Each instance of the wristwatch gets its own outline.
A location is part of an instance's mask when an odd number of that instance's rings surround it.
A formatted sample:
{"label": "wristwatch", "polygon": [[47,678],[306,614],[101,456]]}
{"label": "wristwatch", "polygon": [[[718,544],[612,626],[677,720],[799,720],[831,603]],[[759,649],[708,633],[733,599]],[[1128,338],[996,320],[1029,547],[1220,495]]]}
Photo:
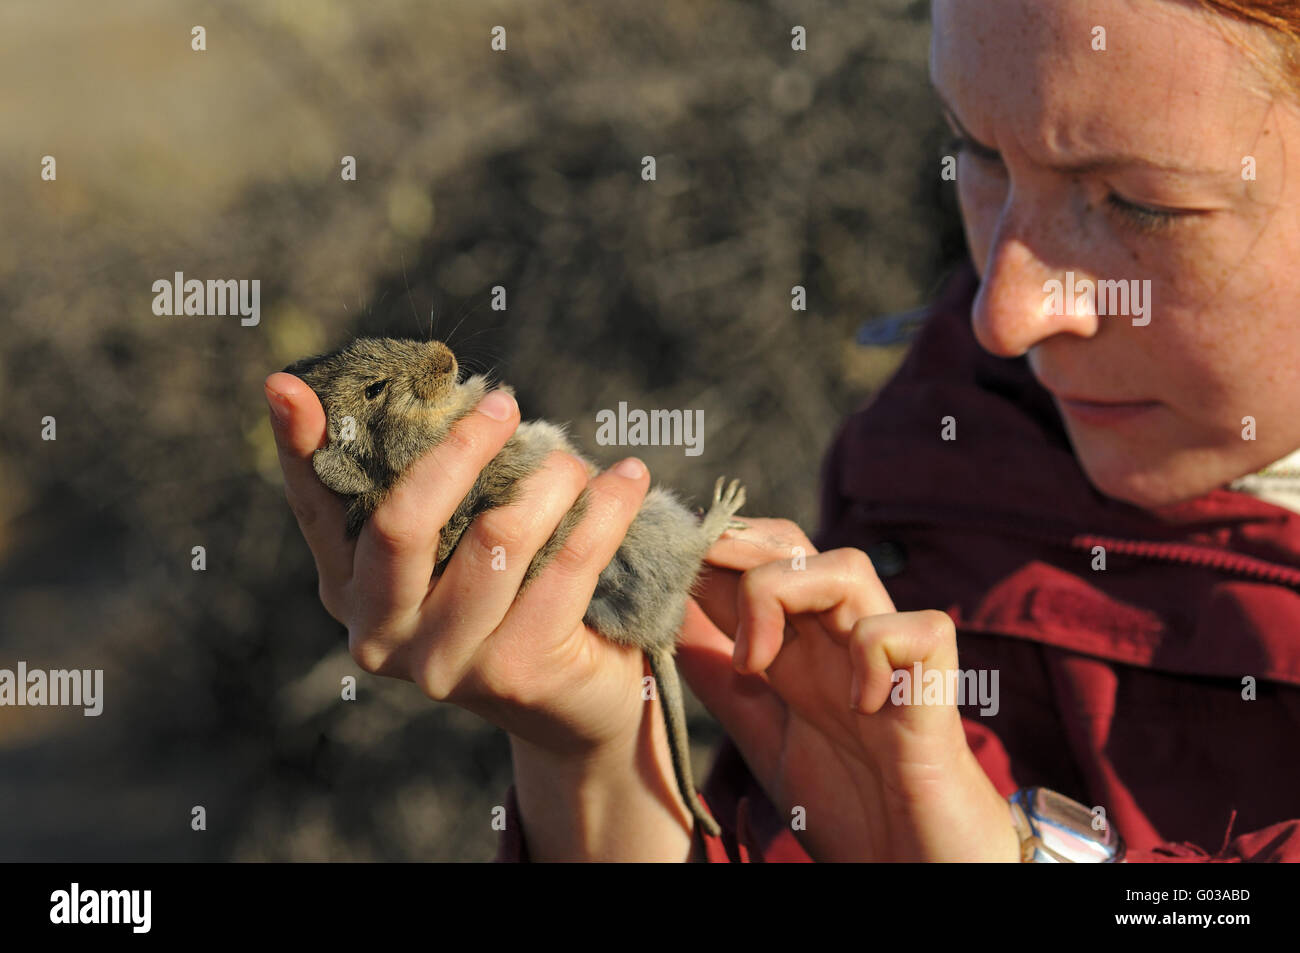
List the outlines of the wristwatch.
{"label": "wristwatch", "polygon": [[1109,825],[1104,814],[1095,814],[1093,810],[1053,790],[1041,786],[1019,790],[1008,798],[1012,819],[1021,840],[1021,861],[1044,863],[1123,863],[1126,848],[1122,837]]}

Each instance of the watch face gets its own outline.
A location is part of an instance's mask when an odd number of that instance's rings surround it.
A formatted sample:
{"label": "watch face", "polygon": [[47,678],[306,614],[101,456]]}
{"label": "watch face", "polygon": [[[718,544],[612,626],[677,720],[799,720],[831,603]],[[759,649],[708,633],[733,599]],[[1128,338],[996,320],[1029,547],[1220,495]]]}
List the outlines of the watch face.
{"label": "watch face", "polygon": [[1124,849],[1122,840],[1109,824],[1102,808],[1091,809],[1050,789],[1040,787],[1030,790],[1026,799],[1029,817],[1038,830],[1039,836],[1045,847],[1065,861],[1082,863],[1115,862],[1123,858]]}

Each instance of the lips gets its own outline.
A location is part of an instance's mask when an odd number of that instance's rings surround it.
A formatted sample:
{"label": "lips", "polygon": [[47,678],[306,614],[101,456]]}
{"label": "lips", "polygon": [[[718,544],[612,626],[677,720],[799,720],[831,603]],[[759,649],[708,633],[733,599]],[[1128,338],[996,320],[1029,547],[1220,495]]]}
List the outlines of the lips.
{"label": "lips", "polygon": [[1031,372],[1040,385],[1050,393],[1063,416],[1072,422],[1084,425],[1103,425],[1123,423],[1141,418],[1161,405],[1159,401],[1146,399],[1105,397],[1068,393],[1067,388],[1054,386],[1039,375],[1043,368],[1031,366]]}

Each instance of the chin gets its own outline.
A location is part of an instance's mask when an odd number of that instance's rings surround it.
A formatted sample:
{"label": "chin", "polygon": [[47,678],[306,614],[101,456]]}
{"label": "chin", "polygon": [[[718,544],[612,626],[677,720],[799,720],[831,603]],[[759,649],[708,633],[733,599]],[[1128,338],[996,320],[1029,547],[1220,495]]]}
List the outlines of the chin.
{"label": "chin", "polygon": [[1079,461],[1089,480],[1097,490],[1108,497],[1146,509],[1180,503],[1197,498],[1226,482],[1207,478],[1205,474],[1167,459],[1146,461],[1135,455],[1124,456],[1109,451],[1092,453],[1077,452]]}

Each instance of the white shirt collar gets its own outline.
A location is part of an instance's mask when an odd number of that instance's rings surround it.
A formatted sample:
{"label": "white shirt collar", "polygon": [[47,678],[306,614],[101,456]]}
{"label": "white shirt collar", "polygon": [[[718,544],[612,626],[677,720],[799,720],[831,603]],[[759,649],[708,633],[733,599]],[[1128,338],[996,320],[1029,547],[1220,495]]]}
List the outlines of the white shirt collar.
{"label": "white shirt collar", "polygon": [[1229,484],[1229,489],[1245,492],[1272,504],[1300,513],[1300,448],[1257,472],[1240,478]]}

